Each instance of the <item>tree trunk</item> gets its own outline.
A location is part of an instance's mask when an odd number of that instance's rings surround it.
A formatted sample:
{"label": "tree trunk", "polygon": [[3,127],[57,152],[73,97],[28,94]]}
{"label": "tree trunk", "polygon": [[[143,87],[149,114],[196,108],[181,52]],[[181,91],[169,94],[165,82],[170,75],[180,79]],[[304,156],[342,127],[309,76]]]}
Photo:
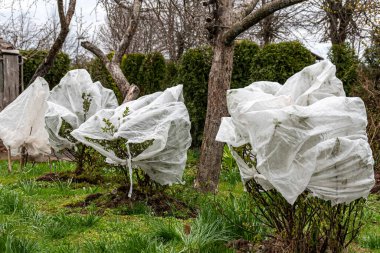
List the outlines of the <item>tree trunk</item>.
{"label": "tree trunk", "polygon": [[59,14],[60,22],[61,29],[58,36],[55,40],[52,46],[44,60],[38,67],[34,74],[29,82],[30,85],[39,76],[43,77],[48,73],[52,66],[57,55],[61,49],[69,33],[69,29],[71,21],[75,11],[76,0],[70,0],[67,10],[67,12],[65,15],[65,5],[63,0],[57,0],[58,14]]}
{"label": "tree trunk", "polygon": [[200,164],[198,169],[197,178],[195,183],[195,187],[202,191],[216,192],[219,180],[219,176],[221,168],[221,161],[224,143],[218,142],[215,140],[217,132],[218,132],[222,117],[228,116],[226,96],[226,92],[230,87],[233,63],[233,45],[226,46],[220,39],[214,48],[214,54],[208,84],[208,102],[204,132],[201,150]]}
{"label": "tree trunk", "polygon": [[107,63],[106,66],[107,69],[111,75],[117,86],[122,94],[124,99],[123,103],[134,100],[138,97],[140,91],[138,87],[134,84],[130,84],[124,75],[121,69],[119,64],[111,61],[112,62]]}

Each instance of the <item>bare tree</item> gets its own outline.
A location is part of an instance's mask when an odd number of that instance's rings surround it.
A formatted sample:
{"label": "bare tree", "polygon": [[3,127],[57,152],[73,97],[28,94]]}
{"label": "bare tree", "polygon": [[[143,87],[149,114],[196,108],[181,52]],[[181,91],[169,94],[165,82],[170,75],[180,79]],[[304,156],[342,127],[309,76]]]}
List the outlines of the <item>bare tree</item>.
{"label": "bare tree", "polygon": [[299,16],[304,19],[303,26],[313,37],[320,37],[320,41],[329,41],[333,44],[342,44],[346,42],[349,42],[360,50],[360,46],[364,41],[370,39],[372,28],[378,26],[378,21],[380,10],[380,2],[377,0],[312,0],[305,5],[306,7],[302,13]]}
{"label": "bare tree", "polygon": [[20,10],[19,12],[13,11],[11,8],[10,16],[4,17],[4,20],[0,27],[0,33],[2,37],[3,37],[18,49],[26,50],[35,49],[45,49],[49,48],[51,40],[55,40],[53,31],[58,24],[53,18],[42,24],[35,23],[31,14],[33,5],[28,6],[24,11],[21,7],[22,2],[13,2],[12,6],[17,4]]}
{"label": "bare tree", "polygon": [[234,41],[239,35],[277,11],[304,1],[306,0],[277,0],[258,6],[259,0],[255,0],[249,1],[240,11],[234,12],[233,0],[210,0],[204,3],[210,11],[210,15],[206,20],[208,23],[207,28],[209,32],[209,39],[213,49],[213,57],[211,70],[209,75],[208,92],[208,103],[203,140],[201,148],[201,157],[196,180],[195,187],[203,191],[216,191],[219,178],[223,148],[223,143],[216,142],[215,139],[222,117],[228,115],[226,101],[226,92],[230,85],[232,72]]}
{"label": "bare tree", "polygon": [[[185,50],[198,45],[206,43],[204,32],[201,28],[202,17],[204,12],[200,1],[172,0],[145,0],[141,10],[138,32],[135,35],[127,52],[139,52],[148,53],[154,51],[160,52],[167,56],[172,60],[178,60]],[[114,2],[107,1],[102,3],[106,10],[107,15],[106,24],[99,30],[99,37],[105,47],[110,51],[115,51],[122,38],[123,35],[128,26],[130,17],[129,13],[124,11]]]}
{"label": "bare tree", "polygon": [[129,83],[127,79],[124,75],[120,67],[121,61],[123,56],[130,45],[135,34],[137,29],[140,17],[142,2],[142,0],[134,0],[132,7],[120,0],[114,0],[118,5],[118,6],[126,11],[130,12],[130,17],[127,29],[123,34],[122,38],[112,58],[113,59],[109,59],[105,53],[99,48],[91,42],[87,41],[82,42],[81,45],[86,49],[98,57],[107,69],[111,75],[125,99],[127,101],[135,99],[139,95],[139,90],[137,86]]}
{"label": "bare tree", "polygon": [[70,29],[70,24],[75,11],[76,4],[76,0],[70,0],[66,13],[65,12],[64,0],[57,0],[58,13],[60,22],[60,31],[43,62],[39,66],[30,81],[31,84],[38,76],[45,76],[48,72],[53,64],[54,60],[61,49],[69,33]]}

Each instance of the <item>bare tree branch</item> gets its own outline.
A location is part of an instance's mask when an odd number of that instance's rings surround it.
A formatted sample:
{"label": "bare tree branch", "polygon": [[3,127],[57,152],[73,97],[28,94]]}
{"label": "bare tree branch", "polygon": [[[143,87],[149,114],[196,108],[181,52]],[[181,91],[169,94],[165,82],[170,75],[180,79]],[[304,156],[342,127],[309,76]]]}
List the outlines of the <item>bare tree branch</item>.
{"label": "bare tree branch", "polygon": [[129,5],[128,7],[123,1],[119,0],[114,0],[114,2],[115,2],[121,7],[125,9],[129,9]]}
{"label": "bare tree branch", "polygon": [[62,0],[57,0],[58,11],[60,22],[61,29],[65,29],[67,26],[65,13],[64,6],[64,1]]}
{"label": "bare tree branch", "polygon": [[243,32],[247,30],[251,27],[256,24],[264,18],[272,14],[277,11],[296,4],[307,0],[275,0],[275,1],[265,4],[255,11],[252,12],[247,16],[241,20],[235,23],[225,32],[223,36],[225,44],[230,45],[234,40],[238,36]]}
{"label": "bare tree branch", "polygon": [[82,43],[81,41],[81,46],[86,49],[92,53],[100,59],[104,65],[110,62],[106,55],[103,52],[103,51],[93,44],[91,42],[87,41],[83,41]]}
{"label": "bare tree branch", "polygon": [[63,0],[57,0],[58,8],[61,24],[61,29],[57,38],[56,38],[45,59],[39,66],[30,81],[29,84],[33,82],[38,76],[45,76],[48,72],[53,64],[54,60],[56,56],[62,48],[63,45],[69,32],[69,28],[71,20],[75,11],[76,0],[70,0],[68,10],[65,16],[64,11]]}
{"label": "bare tree branch", "polygon": [[120,64],[122,57],[125,53],[129,46],[136,32],[140,16],[140,12],[142,4],[142,0],[134,0],[133,7],[133,9],[128,27],[126,32],[122,40],[119,45],[117,50],[112,60],[112,61]]}
{"label": "bare tree branch", "polygon": [[251,2],[246,4],[246,6],[238,15],[237,13],[237,18],[243,18],[249,15],[254,9],[257,5],[259,1],[260,0],[251,0]]}

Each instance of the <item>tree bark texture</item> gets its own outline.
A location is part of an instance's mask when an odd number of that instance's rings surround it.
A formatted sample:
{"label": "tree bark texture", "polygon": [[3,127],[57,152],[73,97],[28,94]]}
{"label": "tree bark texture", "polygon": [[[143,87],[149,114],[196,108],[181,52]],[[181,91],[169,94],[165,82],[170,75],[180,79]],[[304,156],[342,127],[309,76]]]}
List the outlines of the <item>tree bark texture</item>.
{"label": "tree bark texture", "polygon": [[216,192],[219,180],[219,176],[221,167],[221,161],[224,144],[215,140],[220,124],[221,118],[228,115],[226,97],[226,93],[230,86],[233,63],[233,44],[228,45],[224,43],[223,33],[232,23],[232,0],[222,0],[217,3],[216,10],[219,15],[214,20],[216,29],[215,33],[211,39],[213,47],[213,55],[212,64],[209,76],[208,87],[208,95],[206,119],[202,144],[201,149],[201,156],[194,188],[196,188],[202,191]]}
{"label": "tree bark texture", "polygon": [[218,132],[222,117],[228,116],[226,96],[226,92],[230,87],[233,63],[233,45],[226,46],[221,40],[218,43],[214,48],[214,54],[208,84],[208,102],[204,132],[201,150],[200,164],[199,165],[195,187],[203,191],[215,192],[217,189],[221,167],[221,161],[224,143],[215,141],[217,132]]}

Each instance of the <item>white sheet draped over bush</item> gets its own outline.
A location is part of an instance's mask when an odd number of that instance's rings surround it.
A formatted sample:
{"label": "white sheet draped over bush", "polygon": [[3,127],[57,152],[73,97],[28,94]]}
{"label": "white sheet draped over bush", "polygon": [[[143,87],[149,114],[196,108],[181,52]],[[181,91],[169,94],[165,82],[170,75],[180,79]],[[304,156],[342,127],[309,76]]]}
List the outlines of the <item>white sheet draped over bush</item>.
{"label": "white sheet draped over bush", "polygon": [[346,97],[343,88],[342,83],[335,75],[335,67],[330,61],[324,61],[308,67],[293,76],[282,86],[278,83],[268,82],[256,82],[242,89],[234,89],[227,92],[228,109],[231,116],[223,119],[216,139],[233,147],[238,147],[249,143],[257,160],[257,166],[250,168],[236,152],[232,152],[238,163],[242,178],[245,182],[253,178],[267,190],[274,188],[280,192],[289,203],[293,204],[299,195],[307,189],[316,196],[334,203],[350,202],[361,197],[367,197],[374,182],[373,160],[366,133],[367,118],[364,103],[360,98]]}
{"label": "white sheet draped over bush", "polygon": [[[182,84],[164,91],[145,96],[122,105],[115,109],[103,110],[100,111],[90,118],[76,130],[72,132],[73,136],[84,144],[92,147],[108,158],[108,162],[123,165],[128,165],[128,161],[131,161],[131,166],[140,168],[146,172],[151,179],[162,185],[168,185],[182,182],[182,177],[187,158],[187,149],[191,146],[190,123],[187,109],[183,102]],[[153,141],[149,147],[135,157],[119,157],[111,150],[98,143],[101,140],[111,141],[118,138],[123,138],[128,146],[134,143],[142,143],[146,141]],[[114,134],[110,134],[103,130],[106,126],[105,120],[110,122],[115,128]],[[124,113],[128,107],[128,114]]]}
{"label": "white sheet draped over bush", "polygon": [[53,88],[48,99],[48,110],[45,116],[46,125],[49,135],[50,144],[56,152],[67,148],[73,148],[76,144],[60,135],[60,131],[63,120],[70,125],[72,129],[76,129],[89,118],[97,112],[102,109],[116,108],[118,105],[117,99],[112,90],[104,88],[100,82],[93,83],[89,74],[85,69],[71,70],[63,77],[58,85]]}
{"label": "white sheet draped over bush", "polygon": [[29,155],[50,154],[50,148],[48,140],[48,135],[45,129],[45,122],[44,118],[47,108],[47,104],[46,100],[49,95],[49,84],[42,78],[39,77],[10,104],[5,109],[0,112],[0,138],[6,147],[11,149],[12,155],[16,155],[20,153],[20,147],[23,146],[26,148]]}

